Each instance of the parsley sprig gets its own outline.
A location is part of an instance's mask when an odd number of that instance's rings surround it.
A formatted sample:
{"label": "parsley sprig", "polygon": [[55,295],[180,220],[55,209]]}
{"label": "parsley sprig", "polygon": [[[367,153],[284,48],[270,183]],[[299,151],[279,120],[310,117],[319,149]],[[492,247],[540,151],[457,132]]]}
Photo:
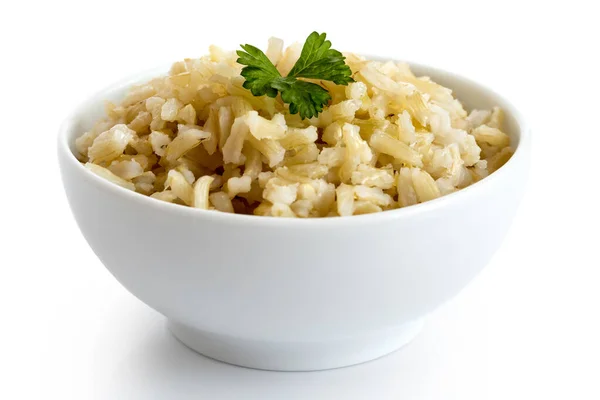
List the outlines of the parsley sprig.
{"label": "parsley sprig", "polygon": [[248,44],[241,46],[244,51],[237,51],[238,58],[237,62],[246,66],[242,68],[241,74],[245,79],[243,87],[251,91],[254,96],[266,95],[270,97],[276,97],[279,92],[283,101],[289,104],[289,111],[293,114],[300,113],[301,118],[310,118],[318,115],[332,98],[327,90],[320,85],[302,80],[298,78],[315,79],[334,82],[339,85],[345,85],[354,81],[351,76],[352,73],[349,66],[345,64],[345,57],[338,51],[331,48],[331,42],[326,39],[326,34],[314,32],[309,35],[304,44],[299,58],[286,77],[282,77],[277,69],[260,49]]}

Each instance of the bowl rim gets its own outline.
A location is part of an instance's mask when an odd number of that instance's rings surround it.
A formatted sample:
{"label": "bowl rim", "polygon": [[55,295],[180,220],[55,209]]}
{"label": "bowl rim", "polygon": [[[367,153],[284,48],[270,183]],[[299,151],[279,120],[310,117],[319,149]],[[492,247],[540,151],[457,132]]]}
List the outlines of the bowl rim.
{"label": "bowl rim", "polygon": [[288,218],[228,213],[201,209],[162,201],[119,186],[89,171],[76,157],[71,148],[73,138],[68,138],[79,116],[85,113],[100,98],[111,92],[117,91],[165,74],[171,65],[166,64],[161,67],[148,69],[121,79],[89,95],[63,120],[58,133],[58,152],[62,157],[60,168],[72,167],[89,178],[92,183],[102,190],[106,190],[117,196],[121,196],[124,200],[136,202],[141,206],[147,206],[159,212],[170,212],[193,218],[205,218],[228,224],[243,224],[250,223],[267,226],[277,225],[298,227],[335,226],[371,223],[392,219],[406,218],[446,207],[450,204],[462,201],[465,197],[485,190],[517,167],[517,159],[530,157],[528,149],[531,139],[531,130],[522,114],[515,105],[495,90],[486,85],[457,73],[430,65],[391,57],[364,55],[367,60],[405,62],[412,68],[431,71],[447,76],[453,81],[460,81],[467,85],[474,86],[504,103],[503,110],[513,116],[518,126],[518,143],[512,156],[503,166],[478,182],[457,191],[426,202],[401,208],[374,213],[360,215],[314,218]]}

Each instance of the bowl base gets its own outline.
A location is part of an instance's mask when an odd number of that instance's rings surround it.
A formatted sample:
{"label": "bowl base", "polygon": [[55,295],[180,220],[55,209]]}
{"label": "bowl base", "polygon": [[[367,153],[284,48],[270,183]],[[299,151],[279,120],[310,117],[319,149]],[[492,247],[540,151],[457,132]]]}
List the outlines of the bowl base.
{"label": "bowl base", "polygon": [[186,346],[203,355],[216,360],[235,365],[256,369],[280,371],[312,371],[344,367],[374,360],[397,350],[404,346],[417,336],[423,325],[423,319],[419,319],[389,330],[352,337],[318,342],[266,342],[220,335],[204,331],[170,320],[168,326],[173,335]]}

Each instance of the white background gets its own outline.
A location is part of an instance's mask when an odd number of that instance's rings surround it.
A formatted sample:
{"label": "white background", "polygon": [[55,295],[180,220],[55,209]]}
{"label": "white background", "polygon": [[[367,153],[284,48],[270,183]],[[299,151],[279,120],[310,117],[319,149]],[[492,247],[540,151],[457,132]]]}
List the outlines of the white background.
{"label": "white background", "polygon": [[[0,5],[0,133],[2,173],[0,219],[0,398],[5,399],[426,399],[600,399],[600,294],[599,227],[600,108],[598,12],[592,9],[592,1],[497,2],[305,1],[264,2],[248,0],[239,5],[229,1],[58,1],[4,2]],[[410,346],[381,360],[355,367],[319,373],[270,373],[238,368],[205,359],[183,347],[166,332],[162,318],[121,288],[97,260],[75,226],[60,183],[55,153],[55,136],[61,120],[82,99],[120,77],[170,61],[204,54],[211,42],[233,50],[242,42],[264,46],[268,37],[275,34],[289,41],[302,40],[313,30],[325,31],[337,49],[415,60],[453,70],[490,85],[518,104],[534,127],[534,147],[529,189],[508,237],[490,265],[463,293],[435,313],[422,333]]]}

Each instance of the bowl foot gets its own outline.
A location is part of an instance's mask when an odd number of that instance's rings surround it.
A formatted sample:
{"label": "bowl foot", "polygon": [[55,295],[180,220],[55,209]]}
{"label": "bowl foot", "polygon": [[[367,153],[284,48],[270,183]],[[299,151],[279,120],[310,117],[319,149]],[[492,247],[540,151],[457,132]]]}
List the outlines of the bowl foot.
{"label": "bowl foot", "polygon": [[173,335],[184,344],[202,355],[231,364],[256,369],[284,371],[310,371],[336,368],[348,366],[373,360],[395,351],[408,343],[417,336],[423,325],[423,320],[419,319],[389,330],[358,336],[318,342],[278,342],[250,340],[231,336],[220,335],[204,331],[173,321],[168,320],[168,326]]}

